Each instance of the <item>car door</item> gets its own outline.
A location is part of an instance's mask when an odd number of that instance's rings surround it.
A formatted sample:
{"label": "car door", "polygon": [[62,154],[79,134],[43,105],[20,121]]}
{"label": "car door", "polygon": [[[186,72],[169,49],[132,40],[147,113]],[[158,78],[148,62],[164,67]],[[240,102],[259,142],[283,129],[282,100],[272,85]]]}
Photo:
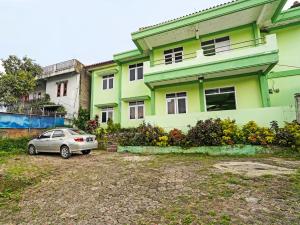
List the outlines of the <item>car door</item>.
{"label": "car door", "polygon": [[45,151],[49,151],[49,144],[51,136],[53,132],[54,131],[48,131],[39,136],[38,140],[36,141],[35,146],[37,150],[37,151],[41,152]]}
{"label": "car door", "polygon": [[60,150],[60,148],[62,144],[65,137],[65,135],[63,131],[64,130],[54,130],[51,138],[49,142],[49,150],[52,152],[59,152]]}

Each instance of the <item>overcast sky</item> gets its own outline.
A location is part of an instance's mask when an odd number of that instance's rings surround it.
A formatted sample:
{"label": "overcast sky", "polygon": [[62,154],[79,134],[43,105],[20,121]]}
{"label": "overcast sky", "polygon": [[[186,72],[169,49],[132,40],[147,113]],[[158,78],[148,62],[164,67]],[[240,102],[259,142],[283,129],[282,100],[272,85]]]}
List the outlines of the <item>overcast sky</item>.
{"label": "overcast sky", "polygon": [[[74,58],[78,59],[85,64],[89,64],[112,59],[113,54],[135,48],[130,34],[135,31],[140,27],[150,25],[210,7],[211,6],[230,1],[228,0],[150,0],[56,0],[0,0],[0,59],[5,58],[11,54],[21,57],[26,55],[34,59],[43,66]],[[294,0],[290,0],[286,7],[290,6]]]}

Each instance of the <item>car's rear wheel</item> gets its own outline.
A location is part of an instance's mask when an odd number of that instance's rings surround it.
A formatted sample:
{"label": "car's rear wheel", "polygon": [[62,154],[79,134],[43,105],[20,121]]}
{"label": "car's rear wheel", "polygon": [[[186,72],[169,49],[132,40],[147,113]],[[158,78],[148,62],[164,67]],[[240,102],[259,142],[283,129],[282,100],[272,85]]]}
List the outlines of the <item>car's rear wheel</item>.
{"label": "car's rear wheel", "polygon": [[91,150],[83,150],[82,153],[83,155],[87,155],[91,153]]}
{"label": "car's rear wheel", "polygon": [[71,153],[69,147],[64,145],[64,146],[61,147],[60,152],[62,158],[67,159],[71,157]]}
{"label": "car's rear wheel", "polygon": [[28,150],[28,154],[31,155],[36,155],[37,154],[36,149],[34,145],[29,145]]}

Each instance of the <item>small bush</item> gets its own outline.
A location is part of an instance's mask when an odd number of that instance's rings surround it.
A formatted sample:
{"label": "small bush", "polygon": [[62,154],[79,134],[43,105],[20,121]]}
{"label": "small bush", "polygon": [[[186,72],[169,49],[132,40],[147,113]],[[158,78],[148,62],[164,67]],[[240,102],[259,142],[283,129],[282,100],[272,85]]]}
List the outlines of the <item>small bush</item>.
{"label": "small bush", "polygon": [[222,128],[221,121],[220,119],[208,119],[210,120],[202,121],[198,121],[195,127],[191,127],[187,135],[187,141],[188,145],[195,147],[200,146],[220,146],[222,143],[222,138],[223,132]]}
{"label": "small bush", "polygon": [[274,143],[276,136],[273,130],[269,128],[261,127],[260,127],[253,121],[251,121],[244,125],[242,129],[245,141],[246,144],[259,145],[269,145]]}
{"label": "small bush", "polygon": [[182,131],[177,129],[174,129],[170,131],[168,135],[169,143],[172,146],[185,146],[186,144],[186,136]]}
{"label": "small bush", "polygon": [[112,122],[114,121],[110,119],[108,119],[107,124],[107,133],[111,133],[110,134],[119,132],[121,128],[120,124]]}
{"label": "small bush", "polygon": [[231,145],[244,143],[244,138],[242,130],[237,125],[235,120],[225,119],[226,120],[221,120],[222,132],[223,130],[222,139],[222,144],[225,145]]}
{"label": "small bush", "polygon": [[271,124],[271,128],[275,133],[275,139],[274,144],[285,147],[296,147],[297,144],[300,144],[298,142],[300,138],[300,125],[295,121],[291,123],[286,123],[284,127],[283,128],[279,128],[278,123],[275,121],[274,120]]}

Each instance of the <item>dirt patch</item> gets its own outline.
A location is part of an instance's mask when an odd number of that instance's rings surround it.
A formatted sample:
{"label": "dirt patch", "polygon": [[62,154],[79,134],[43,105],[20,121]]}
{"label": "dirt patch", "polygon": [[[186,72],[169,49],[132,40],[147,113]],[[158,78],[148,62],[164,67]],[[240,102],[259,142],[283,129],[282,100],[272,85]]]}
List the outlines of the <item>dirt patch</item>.
{"label": "dirt patch", "polygon": [[254,162],[248,161],[244,162],[226,162],[215,164],[214,167],[222,171],[222,172],[226,172],[243,175],[251,177],[256,177],[268,175],[280,175],[291,174],[296,172],[296,170],[283,167],[275,166],[263,163]]}
{"label": "dirt patch", "polygon": [[153,159],[152,157],[148,156],[127,156],[123,158],[124,161],[135,162],[140,162],[149,161]]}

